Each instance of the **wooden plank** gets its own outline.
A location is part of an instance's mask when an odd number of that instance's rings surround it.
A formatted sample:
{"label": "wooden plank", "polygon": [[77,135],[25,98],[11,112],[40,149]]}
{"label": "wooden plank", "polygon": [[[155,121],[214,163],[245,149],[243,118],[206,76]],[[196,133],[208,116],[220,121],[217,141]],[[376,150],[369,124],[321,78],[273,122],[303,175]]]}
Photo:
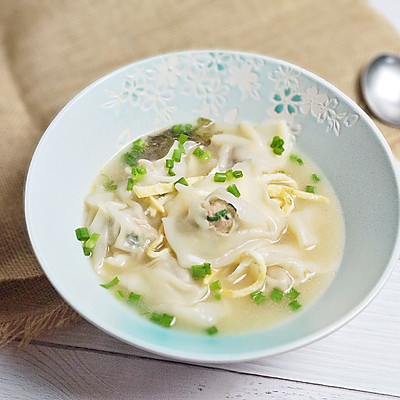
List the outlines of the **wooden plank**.
{"label": "wooden plank", "polygon": [[[356,318],[338,331],[324,339],[298,350],[272,357],[244,363],[216,366],[221,369],[299,381],[400,396],[400,342],[397,337],[400,330],[400,264],[399,262],[386,285],[374,301]],[[87,323],[71,328],[50,337],[41,337],[42,342],[66,345],[150,358],[161,358],[119,341],[109,336]]]}
{"label": "wooden plank", "polygon": [[133,356],[123,356],[105,352],[70,349],[37,345],[30,345],[24,349],[18,349],[13,345],[5,348],[0,354],[0,399],[48,400],[59,399],[142,399],[244,399],[249,400],[262,398],[276,400],[292,398],[301,399],[330,399],[365,400],[388,399],[388,396],[319,385],[313,385],[214,369],[206,367],[192,366],[179,363],[140,358]]}

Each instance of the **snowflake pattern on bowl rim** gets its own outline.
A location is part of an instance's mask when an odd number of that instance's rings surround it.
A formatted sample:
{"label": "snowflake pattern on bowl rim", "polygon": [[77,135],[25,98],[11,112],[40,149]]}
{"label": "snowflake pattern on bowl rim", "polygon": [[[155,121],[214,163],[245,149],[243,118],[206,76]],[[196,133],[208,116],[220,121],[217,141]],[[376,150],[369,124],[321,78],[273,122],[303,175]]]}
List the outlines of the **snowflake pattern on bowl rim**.
{"label": "snowflake pattern on bowl rim", "polygon": [[[133,64],[118,88],[107,88],[107,100],[101,106],[105,108],[114,109],[117,117],[123,107],[131,107],[142,112],[151,112],[154,116],[154,124],[166,124],[174,122],[174,114],[182,104],[182,98],[194,103],[190,110],[193,115],[220,119],[230,123],[237,123],[238,109],[246,105],[250,107],[256,104],[264,108],[266,119],[279,120],[285,119],[294,135],[302,131],[302,125],[297,116],[310,114],[317,123],[326,125],[326,130],[339,135],[344,128],[353,126],[359,119],[358,115],[348,111],[347,107],[341,107],[338,99],[305,77],[302,69],[280,61],[245,53],[217,51],[194,51],[192,52],[174,53]],[[233,98],[237,98],[237,105],[232,106]]]}

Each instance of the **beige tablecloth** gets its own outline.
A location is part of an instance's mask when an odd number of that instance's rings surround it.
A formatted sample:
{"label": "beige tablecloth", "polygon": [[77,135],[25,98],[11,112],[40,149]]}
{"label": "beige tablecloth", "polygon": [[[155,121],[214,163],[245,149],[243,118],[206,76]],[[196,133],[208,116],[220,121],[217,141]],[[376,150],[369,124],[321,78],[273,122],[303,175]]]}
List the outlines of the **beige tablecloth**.
{"label": "beige tablecloth", "polygon": [[[25,343],[44,331],[52,330],[80,318],[61,299],[45,278],[30,247],[24,220],[23,199],[23,186],[28,165],[36,144],[50,122],[67,101],[88,84],[116,68],[136,60],[162,53],[188,49],[230,49],[261,53],[295,63],[312,71],[336,85],[364,108],[359,91],[359,73],[368,60],[380,52],[392,52],[400,54],[400,41],[393,28],[361,0],[101,0],[0,0],[0,237],[0,346],[17,338]],[[400,131],[378,124],[396,154],[400,154]]]}

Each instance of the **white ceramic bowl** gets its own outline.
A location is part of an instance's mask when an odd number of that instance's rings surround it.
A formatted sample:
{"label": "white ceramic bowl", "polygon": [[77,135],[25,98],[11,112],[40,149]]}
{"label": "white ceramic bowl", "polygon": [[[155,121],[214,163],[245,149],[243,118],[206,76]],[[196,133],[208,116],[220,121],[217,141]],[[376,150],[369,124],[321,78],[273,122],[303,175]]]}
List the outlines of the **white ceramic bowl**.
{"label": "white ceramic bowl", "polygon": [[[398,253],[399,243],[399,187],[390,151],[381,134],[366,114],[352,101],[337,89],[320,78],[294,65],[262,56],[228,51],[194,51],[164,55],[128,65],[100,79],[81,92],[58,115],[44,134],[34,154],[27,178],[25,203],[27,226],[34,250],[47,277],[63,298],[87,320],[115,337],[149,351],[178,359],[209,362],[232,362],[272,355],[302,346],[333,332],[351,319],[369,303],[387,279]],[[172,124],[195,120],[199,115],[230,122],[245,120],[260,123],[266,119],[286,119],[291,129],[297,136],[297,144],[301,152],[314,160],[331,182],[340,200],[344,213],[346,236],[343,261],[333,282],[319,300],[288,321],[268,330],[241,335],[207,337],[159,327],[129,310],[98,285],[98,280],[75,238],[74,229],[82,224],[83,202],[93,179],[99,170],[120,147],[137,136]]]}

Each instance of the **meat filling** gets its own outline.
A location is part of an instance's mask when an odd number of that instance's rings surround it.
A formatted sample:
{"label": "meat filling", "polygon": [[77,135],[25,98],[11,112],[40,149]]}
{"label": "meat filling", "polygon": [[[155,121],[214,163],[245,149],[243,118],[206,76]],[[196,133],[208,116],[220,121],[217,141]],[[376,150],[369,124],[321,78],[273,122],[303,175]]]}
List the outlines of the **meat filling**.
{"label": "meat filling", "polygon": [[211,201],[206,209],[207,211],[207,219],[211,227],[213,227],[220,233],[226,234],[230,233],[233,227],[236,214],[236,209],[230,204],[223,200],[219,199],[216,199]]}

